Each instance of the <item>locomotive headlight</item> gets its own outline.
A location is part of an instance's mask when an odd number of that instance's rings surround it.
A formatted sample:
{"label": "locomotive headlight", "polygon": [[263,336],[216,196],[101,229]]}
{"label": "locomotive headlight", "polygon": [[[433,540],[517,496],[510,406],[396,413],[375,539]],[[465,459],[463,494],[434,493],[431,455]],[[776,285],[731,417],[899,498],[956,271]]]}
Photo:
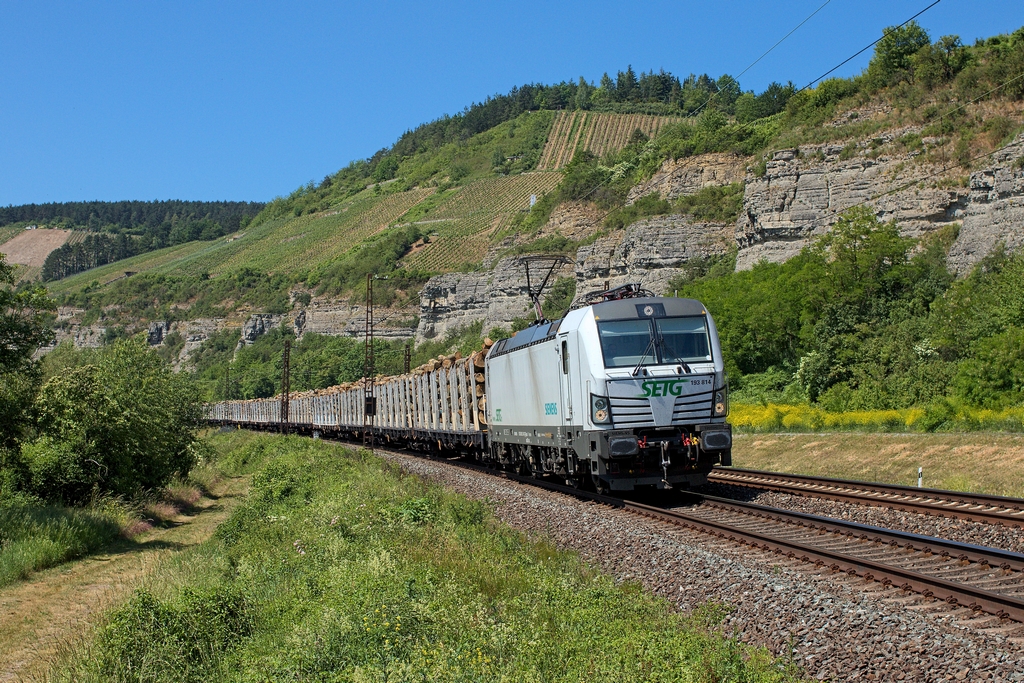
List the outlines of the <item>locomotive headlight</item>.
{"label": "locomotive headlight", "polygon": [[728,390],[728,385],[726,384],[714,392],[714,398],[713,417],[723,417],[727,416],[729,411]]}
{"label": "locomotive headlight", "polygon": [[609,424],[611,420],[608,398],[591,394],[591,415],[593,424]]}

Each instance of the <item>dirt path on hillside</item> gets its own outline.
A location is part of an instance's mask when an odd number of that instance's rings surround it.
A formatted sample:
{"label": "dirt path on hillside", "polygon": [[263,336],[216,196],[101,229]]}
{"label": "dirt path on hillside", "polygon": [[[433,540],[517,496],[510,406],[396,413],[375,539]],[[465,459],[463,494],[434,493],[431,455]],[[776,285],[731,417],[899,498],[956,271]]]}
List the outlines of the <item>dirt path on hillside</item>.
{"label": "dirt path on hillside", "polygon": [[248,476],[222,480],[212,491],[215,499],[203,498],[196,506],[197,512],[189,516],[182,515],[174,520],[177,526],[151,531],[130,542],[125,542],[105,552],[35,574],[29,580],[0,589],[0,681],[17,681],[41,678],[53,657],[62,647],[83,635],[104,610],[126,598],[143,577],[167,557],[207,540],[240,500],[248,485]]}

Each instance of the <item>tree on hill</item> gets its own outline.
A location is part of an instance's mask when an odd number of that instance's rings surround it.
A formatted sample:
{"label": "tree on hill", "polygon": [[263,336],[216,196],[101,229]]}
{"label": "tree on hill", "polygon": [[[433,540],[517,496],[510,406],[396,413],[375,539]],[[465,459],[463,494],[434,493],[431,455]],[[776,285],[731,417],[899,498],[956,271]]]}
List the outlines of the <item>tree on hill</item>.
{"label": "tree on hill", "polygon": [[[6,450],[14,446],[27,425],[26,409],[33,399],[38,385],[31,358],[38,347],[51,341],[53,334],[49,324],[49,319],[55,304],[41,287],[15,289],[13,269],[0,253],[0,467],[7,460]],[[0,489],[3,489],[3,482],[0,476]]]}
{"label": "tree on hill", "polygon": [[619,101],[628,101],[632,97],[637,86],[637,77],[630,64],[625,72],[618,72],[616,82],[616,96]]}
{"label": "tree on hill", "polygon": [[84,241],[63,245],[49,254],[42,270],[42,280],[48,281],[66,277],[88,269],[157,249],[197,240],[212,240],[245,227],[264,208],[264,203],[246,202],[127,201],[119,202],[100,202],[96,201],[40,204],[0,207],[0,225],[30,222],[91,232]]}
{"label": "tree on hill", "polygon": [[23,369],[39,346],[49,343],[53,335],[49,325],[49,315],[55,308],[55,303],[48,297],[45,289],[41,287],[33,287],[16,289],[13,269],[0,253],[0,372],[16,371]]}
{"label": "tree on hill", "polygon": [[108,202],[98,201],[13,205],[0,208],[0,226],[23,222],[37,223],[93,231],[123,232],[141,235],[166,226],[165,232],[169,232],[173,225],[207,219],[222,226],[226,232],[232,232],[242,227],[266,205],[260,202],[206,202],[170,200],[166,201],[126,201]]}
{"label": "tree on hill", "polygon": [[912,58],[919,50],[931,44],[928,32],[913,20],[904,26],[888,27],[884,30],[883,36],[875,47],[874,55],[868,67],[868,79],[877,85],[884,86],[909,77],[912,65]]}
{"label": "tree on hill", "polygon": [[196,463],[194,446],[202,419],[202,407],[195,382],[189,373],[176,373],[140,340],[122,341],[100,350],[59,349],[54,359],[47,359],[51,376],[42,386],[33,406],[35,437],[21,444],[20,453],[7,463],[7,480],[16,479],[18,487],[47,500],[69,504],[85,503],[94,493],[109,493],[130,498],[167,484],[175,473],[184,474]]}

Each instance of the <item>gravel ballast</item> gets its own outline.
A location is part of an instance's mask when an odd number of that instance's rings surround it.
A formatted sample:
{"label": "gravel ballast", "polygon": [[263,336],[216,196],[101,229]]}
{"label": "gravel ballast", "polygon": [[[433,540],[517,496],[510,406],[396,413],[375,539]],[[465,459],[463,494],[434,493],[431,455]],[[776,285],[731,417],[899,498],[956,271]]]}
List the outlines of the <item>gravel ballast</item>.
{"label": "gravel ballast", "polygon": [[[619,580],[634,580],[686,611],[711,601],[728,605],[732,609],[722,628],[743,641],[765,646],[778,656],[791,658],[819,680],[942,681],[1024,681],[1024,648],[1017,637],[1019,626],[989,617],[973,617],[971,613],[855,577],[818,571],[812,566],[618,510],[432,460],[383,451],[382,456],[401,464],[402,468],[475,498],[491,501],[498,519],[527,533],[546,537],[561,547],[571,549]],[[833,516],[815,504],[850,505],[772,493],[766,495],[797,499],[782,507]],[[857,521],[903,529],[879,516]],[[906,515],[877,507],[878,514]],[[754,501],[766,505],[778,505],[763,498]],[[940,524],[951,520],[924,518]]]}

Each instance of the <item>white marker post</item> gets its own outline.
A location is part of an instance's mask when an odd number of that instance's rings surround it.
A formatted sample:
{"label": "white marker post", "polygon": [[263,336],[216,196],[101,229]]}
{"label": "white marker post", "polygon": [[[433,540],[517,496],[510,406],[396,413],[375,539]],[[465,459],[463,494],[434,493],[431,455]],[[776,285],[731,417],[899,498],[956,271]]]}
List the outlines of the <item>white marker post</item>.
{"label": "white marker post", "polygon": [[918,470],[918,481],[917,485],[919,489],[923,487],[923,467],[919,467]]}

